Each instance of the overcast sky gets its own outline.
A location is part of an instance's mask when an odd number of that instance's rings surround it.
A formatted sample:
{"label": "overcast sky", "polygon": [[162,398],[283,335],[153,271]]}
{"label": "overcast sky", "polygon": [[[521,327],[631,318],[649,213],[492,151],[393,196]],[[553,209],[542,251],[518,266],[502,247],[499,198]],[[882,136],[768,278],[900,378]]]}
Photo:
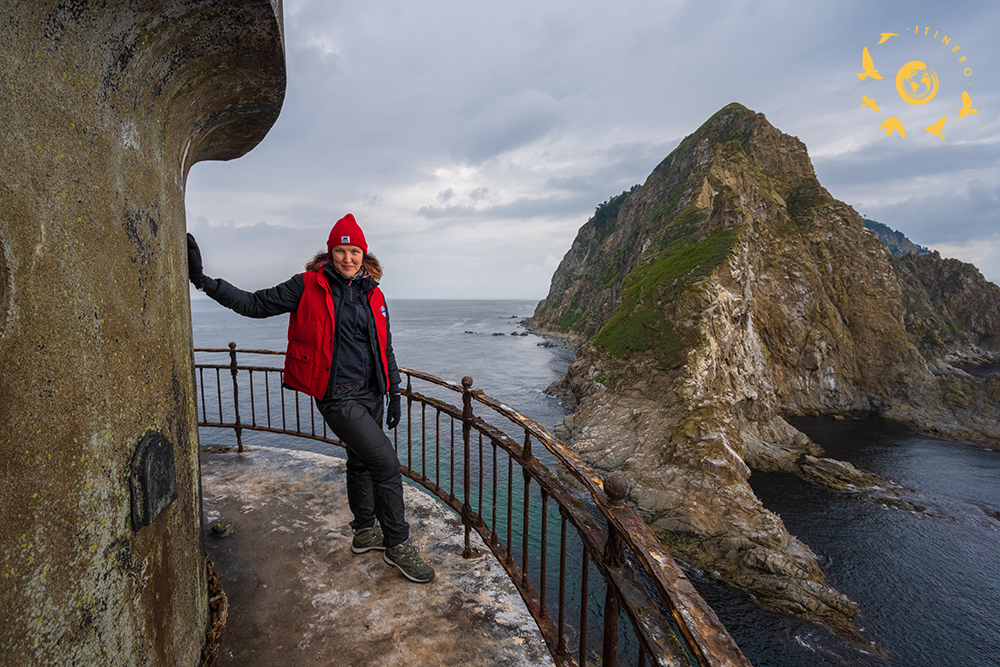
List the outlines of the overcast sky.
{"label": "overcast sky", "polygon": [[[302,270],[303,262],[324,246],[332,223],[349,211],[355,215],[386,272],[382,283],[388,298],[544,298],[554,270],[596,205],[640,182],[687,136],[727,103],[739,102],[806,144],[821,183],[837,198],[944,255],[975,263],[989,280],[1000,283],[1000,2],[774,1],[521,1],[342,2],[338,0],[285,0],[284,9],[288,86],[281,115],[265,140],[243,159],[195,164],[187,181],[187,224],[202,246],[206,272],[250,290],[271,286]],[[896,73],[914,59],[938,76],[937,94],[923,105],[905,103],[896,88]],[[859,79],[866,46],[883,79]],[[894,116],[907,131],[887,136],[879,125]],[[964,90],[977,112],[958,118]],[[946,115],[942,139],[924,130]],[[926,87],[912,92],[912,98],[926,97]],[[880,45],[880,33],[896,33]]]}

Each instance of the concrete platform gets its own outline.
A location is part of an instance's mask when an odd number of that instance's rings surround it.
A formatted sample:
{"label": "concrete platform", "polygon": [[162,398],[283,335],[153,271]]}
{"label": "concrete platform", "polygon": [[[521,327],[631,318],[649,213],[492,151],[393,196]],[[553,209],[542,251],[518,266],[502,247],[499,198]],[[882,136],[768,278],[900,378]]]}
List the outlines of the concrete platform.
{"label": "concrete platform", "polygon": [[[381,552],[353,555],[343,460],[312,453],[260,447],[244,451],[201,454],[205,545],[231,605],[217,665],[272,667],[407,665],[548,666],[553,664],[541,635],[504,571],[473,532],[474,545],[485,555],[473,560],[462,559],[464,535],[459,517],[422,491],[404,483],[405,501],[412,539],[426,561],[436,569],[436,579],[428,584],[413,584],[382,560]],[[233,534],[222,538],[213,532],[213,525],[232,522]]]}

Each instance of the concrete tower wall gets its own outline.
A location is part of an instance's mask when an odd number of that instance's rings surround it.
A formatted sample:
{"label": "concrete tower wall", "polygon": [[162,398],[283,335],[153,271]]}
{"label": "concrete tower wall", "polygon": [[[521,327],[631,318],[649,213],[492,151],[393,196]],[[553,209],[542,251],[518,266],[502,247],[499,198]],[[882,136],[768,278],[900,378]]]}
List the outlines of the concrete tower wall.
{"label": "concrete tower wall", "polygon": [[0,17],[0,245],[0,663],[14,665],[197,665],[207,623],[205,562],[200,540],[200,493],[190,312],[186,263],[184,193],[187,172],[197,160],[237,158],[259,143],[277,117],[286,87],[280,0],[36,0],[3,3]]}

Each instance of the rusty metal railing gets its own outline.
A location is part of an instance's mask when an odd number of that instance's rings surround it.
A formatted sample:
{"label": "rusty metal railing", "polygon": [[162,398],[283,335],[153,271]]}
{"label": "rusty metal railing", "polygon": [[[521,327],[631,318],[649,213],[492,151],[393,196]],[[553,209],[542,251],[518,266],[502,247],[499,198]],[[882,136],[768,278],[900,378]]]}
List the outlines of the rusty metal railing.
{"label": "rusty metal railing", "polygon": [[[751,667],[734,641],[654,534],[625,502],[629,484],[622,474],[613,473],[603,480],[565,444],[536,422],[474,388],[468,376],[459,384],[411,369],[399,369],[406,378],[404,418],[393,432],[404,474],[459,514],[465,529],[464,557],[477,557],[470,538],[473,530],[505,569],[534,618],[556,664],[615,666],[620,660],[629,664],[713,667]],[[199,426],[234,430],[240,452],[244,429],[290,435],[343,446],[329,430],[311,399],[281,385],[281,368],[262,365],[239,365],[235,342],[227,349],[194,349],[196,353],[229,353],[229,364],[197,363]],[[431,394],[450,395],[450,391],[461,395],[461,408]],[[283,355],[269,350],[239,350],[242,355]],[[473,411],[475,403],[487,408],[487,421]],[[414,390],[414,380],[427,384],[426,394]],[[214,387],[216,395],[209,401],[205,386]]]}

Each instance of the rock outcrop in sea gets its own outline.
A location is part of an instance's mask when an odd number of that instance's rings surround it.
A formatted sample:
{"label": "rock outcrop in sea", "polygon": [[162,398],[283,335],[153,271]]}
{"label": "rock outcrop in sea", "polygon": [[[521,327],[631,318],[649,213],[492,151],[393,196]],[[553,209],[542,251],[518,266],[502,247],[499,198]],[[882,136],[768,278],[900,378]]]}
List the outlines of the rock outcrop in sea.
{"label": "rock outcrop in sea", "polygon": [[539,331],[575,337],[580,344],[562,385],[577,409],[561,425],[561,435],[600,471],[623,471],[631,481],[630,500],[678,558],[752,594],[764,605],[824,624],[846,637],[860,638],[851,620],[856,604],[828,585],[812,551],[787,531],[780,518],[764,508],[747,482],[752,470],[792,472],[819,484],[843,488],[882,487],[883,495],[895,493],[887,482],[825,457],[820,447],[785,421],[787,416],[822,413],[873,412],[936,434],[995,445],[1000,444],[1000,375],[979,381],[953,366],[955,362],[989,358],[1000,352],[1000,288],[984,280],[974,266],[928,254],[894,258],[851,207],[833,198],[818,182],[803,142],[772,127],[762,115],[734,103],[719,111],[657,166],[644,184],[604,203],[582,228],[553,277],[548,297],[540,303],[529,323]]}

